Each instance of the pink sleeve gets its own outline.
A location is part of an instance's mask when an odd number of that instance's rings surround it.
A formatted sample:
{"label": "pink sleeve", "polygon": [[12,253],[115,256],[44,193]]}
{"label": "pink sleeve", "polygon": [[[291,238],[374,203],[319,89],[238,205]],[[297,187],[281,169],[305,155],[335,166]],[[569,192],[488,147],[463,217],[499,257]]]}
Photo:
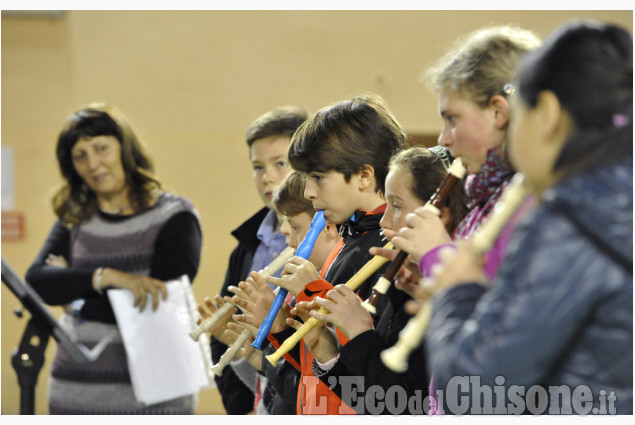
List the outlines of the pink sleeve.
{"label": "pink sleeve", "polygon": [[433,266],[441,262],[439,255],[440,250],[447,247],[456,249],[455,245],[451,243],[440,245],[427,252],[421,259],[419,263],[419,270],[423,277],[427,277],[431,276]]}

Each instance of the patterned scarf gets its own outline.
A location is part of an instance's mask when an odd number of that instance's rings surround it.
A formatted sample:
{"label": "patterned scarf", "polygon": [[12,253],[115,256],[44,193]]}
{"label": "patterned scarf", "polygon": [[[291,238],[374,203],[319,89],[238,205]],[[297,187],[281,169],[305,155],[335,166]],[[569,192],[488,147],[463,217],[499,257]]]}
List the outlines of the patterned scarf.
{"label": "patterned scarf", "polygon": [[467,205],[470,211],[459,225],[454,233],[453,239],[464,238],[469,237],[477,224],[488,215],[500,197],[503,189],[509,182],[515,173],[513,168],[506,155],[503,155],[501,146],[496,146],[488,150],[486,160],[478,174],[472,175],[467,178],[466,185]]}

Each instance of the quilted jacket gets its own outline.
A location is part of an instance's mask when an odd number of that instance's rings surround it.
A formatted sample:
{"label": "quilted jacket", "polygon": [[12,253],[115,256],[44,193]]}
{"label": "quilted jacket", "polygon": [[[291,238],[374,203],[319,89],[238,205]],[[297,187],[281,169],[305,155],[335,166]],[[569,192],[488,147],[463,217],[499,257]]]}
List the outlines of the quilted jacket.
{"label": "quilted jacket", "polygon": [[[509,244],[506,258],[492,286],[475,283],[462,284],[445,291],[436,297],[425,341],[430,367],[435,377],[437,389],[454,390],[445,392],[443,400],[444,413],[489,413],[461,403],[456,397],[457,376],[471,376],[474,382],[506,395],[506,402],[521,400],[516,395],[545,394],[532,386],[539,385],[548,392],[550,386],[568,386],[572,395],[555,402],[549,397],[549,408],[536,413],[606,413],[633,414],[633,286],[632,263],[633,228],[633,161],[631,156],[616,165],[593,169],[569,176],[544,193],[538,205],[521,220]],[[526,413],[528,407],[535,407],[525,401],[494,413]],[[480,387],[462,385],[460,396],[472,395]]]}

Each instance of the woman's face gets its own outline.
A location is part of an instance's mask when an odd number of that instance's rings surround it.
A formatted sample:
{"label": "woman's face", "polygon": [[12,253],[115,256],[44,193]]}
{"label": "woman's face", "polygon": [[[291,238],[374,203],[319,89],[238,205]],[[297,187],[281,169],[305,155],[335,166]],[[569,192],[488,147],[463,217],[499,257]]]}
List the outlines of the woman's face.
{"label": "woman's face", "polygon": [[121,159],[121,146],[118,140],[113,136],[104,136],[86,137],[78,140],[71,150],[72,163],[76,171],[91,190],[95,192],[98,198],[108,198],[122,193],[127,187],[125,174]]}
{"label": "woman's face", "polygon": [[443,121],[443,127],[438,139],[438,144],[449,149],[455,158],[460,158],[470,174],[477,174],[486,160],[488,149],[501,144],[505,137],[505,132],[496,123],[495,109],[490,106],[482,108],[451,90],[442,90],[439,94],[438,103],[439,111]]}

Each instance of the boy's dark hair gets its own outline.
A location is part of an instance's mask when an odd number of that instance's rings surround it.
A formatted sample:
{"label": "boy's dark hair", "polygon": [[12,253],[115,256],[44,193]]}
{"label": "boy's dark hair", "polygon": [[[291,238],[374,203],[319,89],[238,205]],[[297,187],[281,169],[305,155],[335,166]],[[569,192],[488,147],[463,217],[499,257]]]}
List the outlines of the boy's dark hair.
{"label": "boy's dark hair", "polygon": [[304,197],[305,180],[300,173],[291,171],[285,178],[275,189],[272,200],[275,211],[280,215],[287,217],[295,216],[301,213],[305,212],[312,216],[315,214],[315,210],[311,202]]}
{"label": "boy's dark hair", "polygon": [[382,98],[376,94],[366,93],[322,109],[316,113],[314,117],[308,120],[297,130],[292,139],[288,154],[289,165],[295,170],[303,173],[336,171],[343,174],[347,183],[352,175],[358,172],[367,164],[374,168],[376,184],[375,192],[383,194],[385,181],[388,171],[388,163],[391,156],[403,148],[406,138],[406,134]]}
{"label": "boy's dark hair", "polygon": [[308,119],[308,111],[303,108],[294,106],[279,107],[260,116],[251,124],[246,133],[246,142],[250,148],[255,141],[274,136],[286,136],[291,137],[300,125]]}

